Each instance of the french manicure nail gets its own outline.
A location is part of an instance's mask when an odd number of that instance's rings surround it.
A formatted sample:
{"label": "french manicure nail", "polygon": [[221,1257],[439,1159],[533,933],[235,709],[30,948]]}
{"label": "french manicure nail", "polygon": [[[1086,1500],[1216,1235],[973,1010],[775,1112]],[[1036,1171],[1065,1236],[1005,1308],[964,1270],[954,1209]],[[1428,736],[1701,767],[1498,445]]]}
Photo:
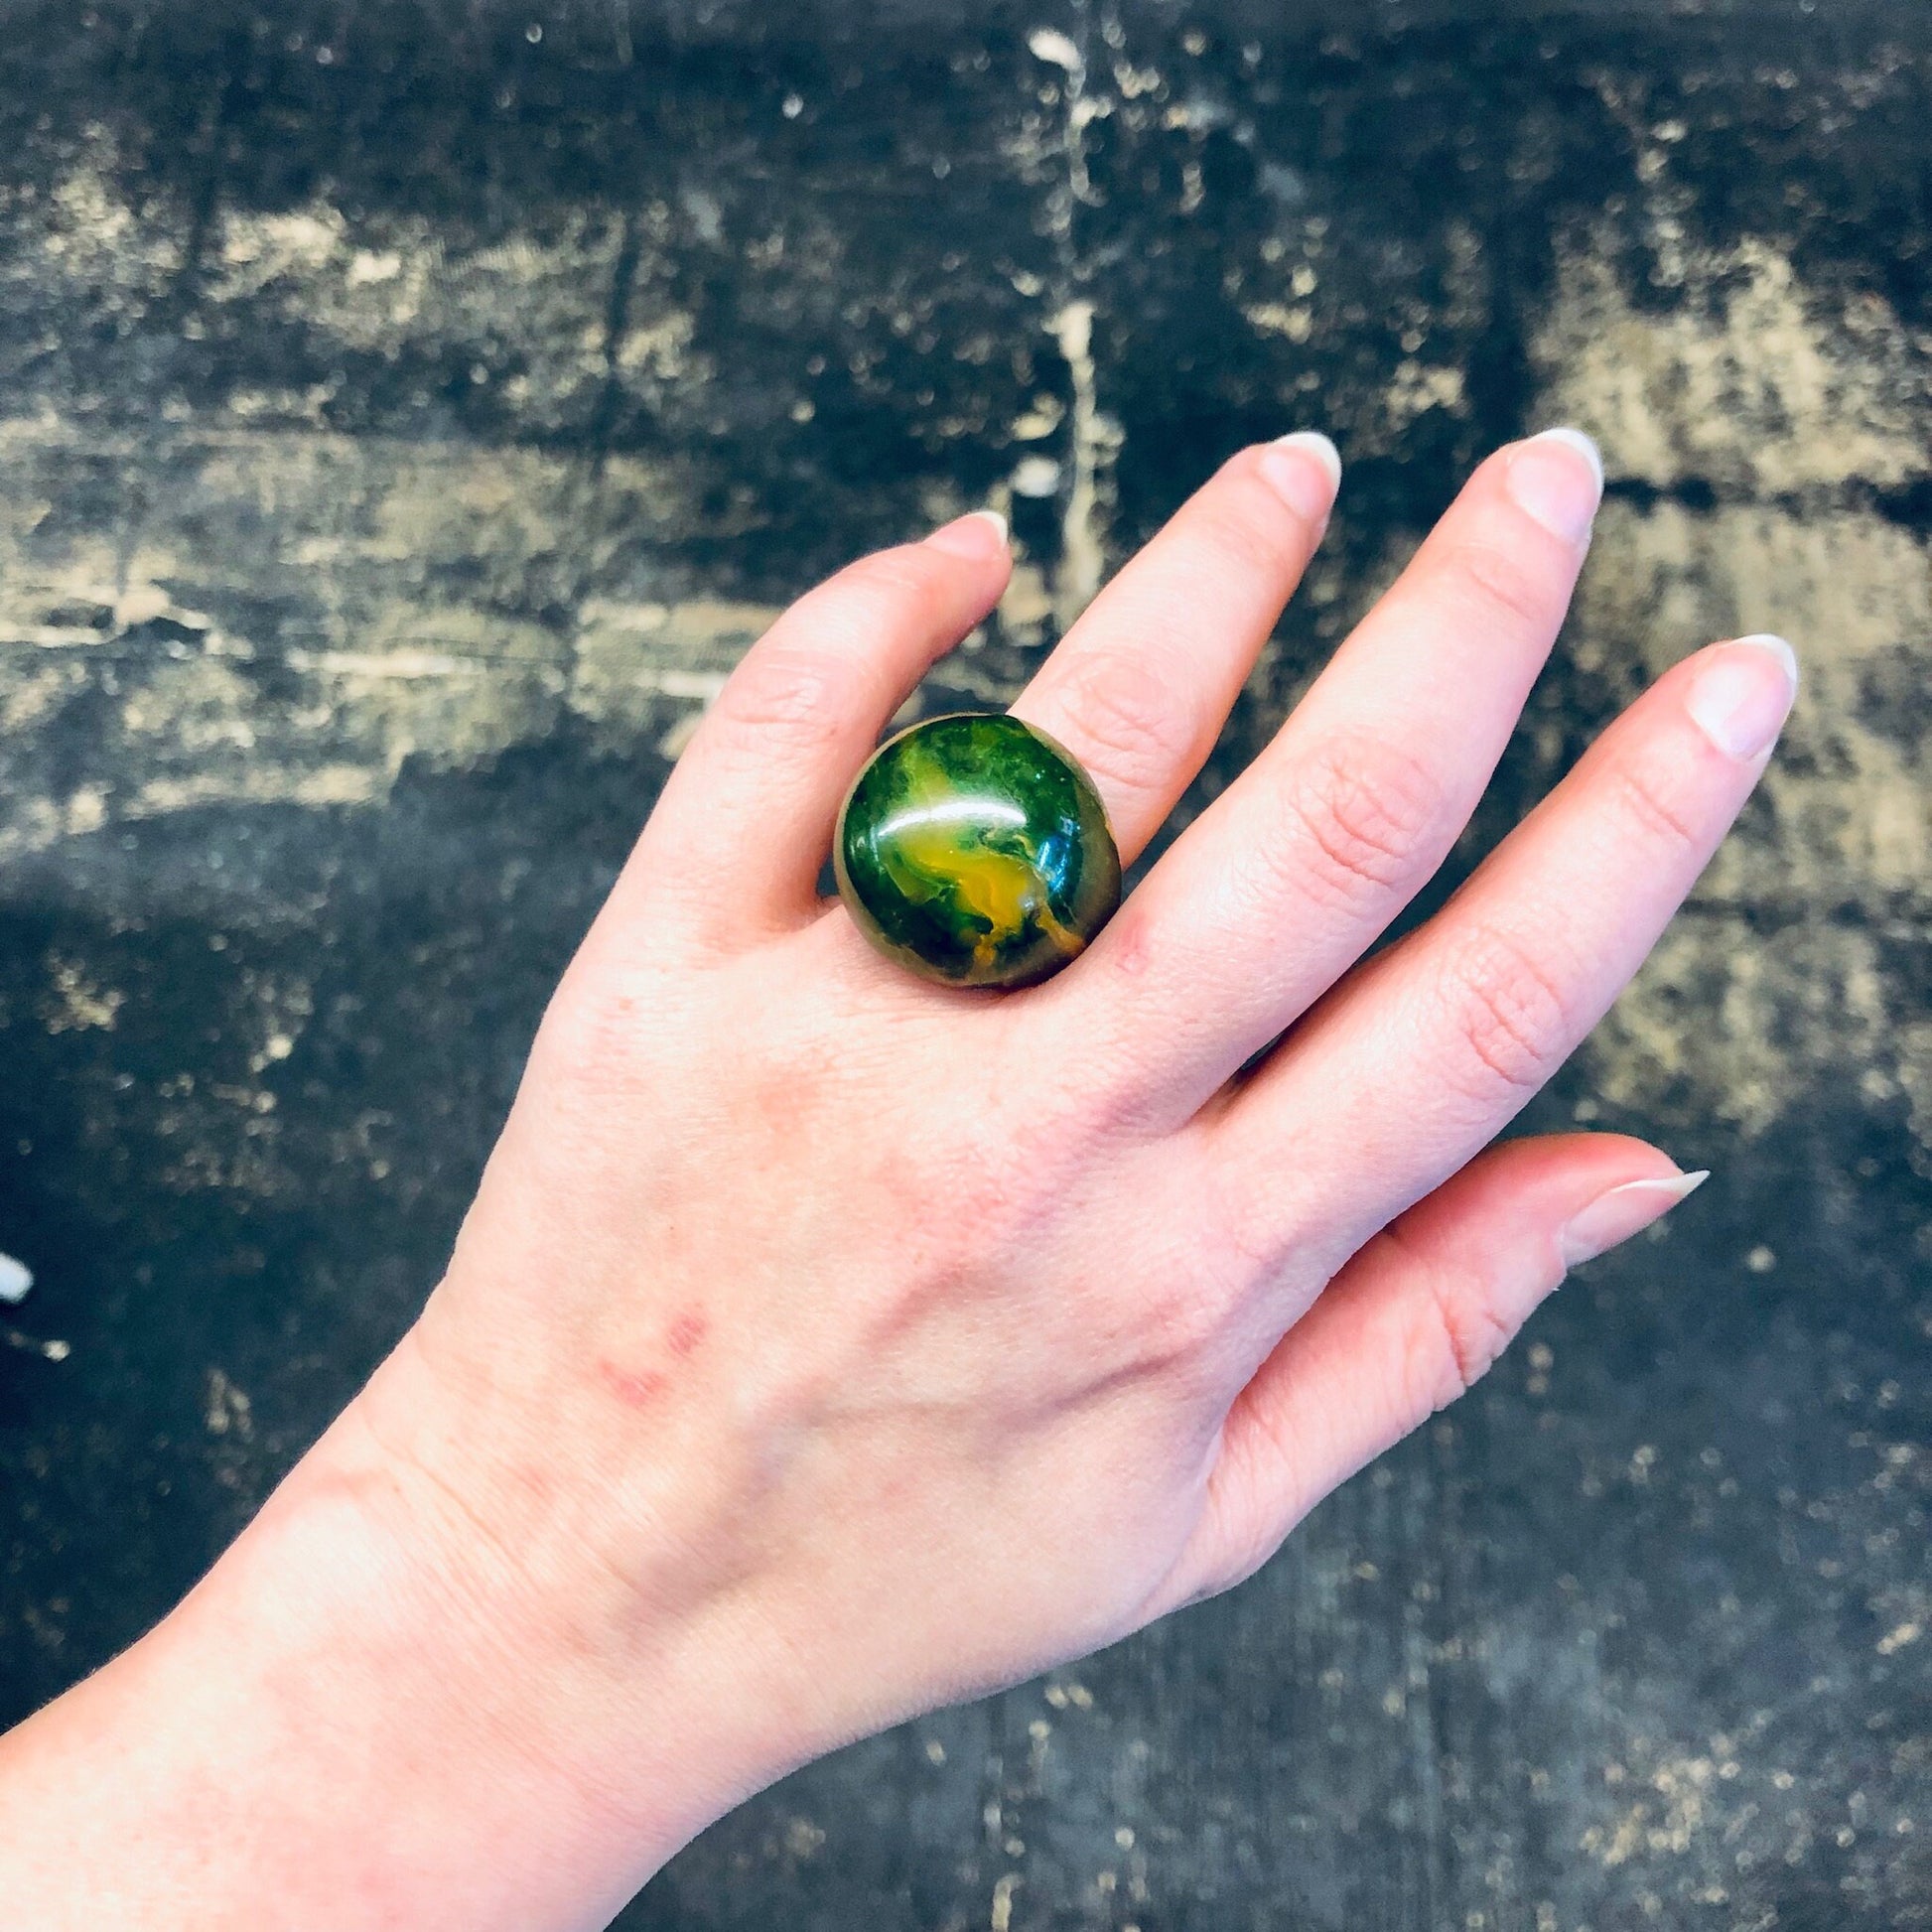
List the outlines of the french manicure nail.
{"label": "french manicure nail", "polygon": [[1795,651],[1785,639],[1768,633],[1745,637],[1710,654],[1698,672],[1686,703],[1692,719],[1721,751],[1740,761],[1752,761],[1766,752],[1778,736],[1795,700],[1799,674]]}
{"label": "french manicure nail", "polygon": [[1623,1183],[1598,1196],[1570,1220],[1560,1232],[1560,1247],[1567,1270],[1592,1259],[1624,1241],[1651,1224],[1709,1179],[1709,1170],[1695,1173]]}
{"label": "french manicure nail", "polygon": [[1337,447],[1329,437],[1321,432],[1305,430],[1293,432],[1276,439],[1273,447],[1305,450],[1315,457],[1327,471],[1332,484],[1338,486],[1343,473],[1343,467]]}
{"label": "french manicure nail", "polygon": [[946,524],[924,539],[927,545],[947,553],[971,559],[984,558],[1005,550],[1009,541],[1008,519],[998,510],[983,507]]}
{"label": "french manicure nail", "polygon": [[[1298,431],[1277,439],[1261,457],[1260,468],[1265,479],[1297,516],[1317,524],[1330,515],[1342,474],[1341,457],[1330,439],[1317,431]],[[1322,475],[1311,473],[1309,463],[1276,453],[1294,452],[1312,460]]]}
{"label": "french manicure nail", "polygon": [[1603,495],[1604,474],[1600,453],[1592,440],[1579,430],[1558,427],[1518,445],[1510,454],[1506,483],[1513,498],[1526,513],[1567,542],[1580,544],[1588,536]]}

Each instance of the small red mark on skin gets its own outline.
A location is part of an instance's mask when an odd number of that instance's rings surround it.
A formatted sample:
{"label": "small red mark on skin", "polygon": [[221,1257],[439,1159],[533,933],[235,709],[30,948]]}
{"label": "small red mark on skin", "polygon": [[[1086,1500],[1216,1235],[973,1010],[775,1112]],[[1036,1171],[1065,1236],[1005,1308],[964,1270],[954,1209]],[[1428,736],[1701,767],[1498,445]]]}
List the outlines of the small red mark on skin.
{"label": "small red mark on skin", "polygon": [[607,1359],[600,1358],[597,1364],[597,1374],[600,1380],[620,1401],[631,1408],[642,1408],[651,1403],[668,1388],[668,1377],[659,1373],[627,1370]]}
{"label": "small red mark on skin", "polygon": [[1107,931],[1107,939],[1112,949],[1114,966],[1122,973],[1137,977],[1145,973],[1151,961],[1151,943],[1146,915],[1130,904],[1111,924]]}
{"label": "small red mark on skin", "polygon": [[693,1309],[681,1312],[672,1322],[667,1334],[667,1346],[674,1357],[681,1359],[688,1357],[697,1347],[708,1332],[709,1320],[701,1310]]}

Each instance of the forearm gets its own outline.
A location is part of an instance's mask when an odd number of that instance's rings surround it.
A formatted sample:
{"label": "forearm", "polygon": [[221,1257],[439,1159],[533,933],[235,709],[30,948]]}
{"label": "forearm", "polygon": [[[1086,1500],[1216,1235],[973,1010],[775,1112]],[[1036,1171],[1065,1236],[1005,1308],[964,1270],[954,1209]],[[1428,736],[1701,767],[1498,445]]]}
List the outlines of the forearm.
{"label": "forearm", "polygon": [[603,1925],[665,1858],[766,1774],[718,1711],[730,1703],[711,1658],[723,1647],[700,1613],[625,1632],[634,1671],[616,1684],[594,1586],[566,1604],[488,1563],[478,1540],[401,1485],[358,1409],[350,1409],[189,1598],[142,1642],[0,1741],[0,1893],[11,1932],[154,1932],[331,1928],[529,1932]]}

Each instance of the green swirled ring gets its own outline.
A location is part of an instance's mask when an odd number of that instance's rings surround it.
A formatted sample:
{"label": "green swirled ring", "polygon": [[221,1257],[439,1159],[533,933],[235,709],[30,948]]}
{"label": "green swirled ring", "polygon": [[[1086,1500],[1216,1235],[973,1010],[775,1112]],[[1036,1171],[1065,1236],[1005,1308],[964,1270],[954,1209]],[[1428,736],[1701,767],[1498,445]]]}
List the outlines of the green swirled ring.
{"label": "green swirled ring", "polygon": [[954,986],[1016,988],[1045,980],[1077,956],[1119,906],[1122,866],[1099,793],[1079,763],[1046,734],[1006,714],[959,714],[925,720],[888,741],[862,770],[844,801],[835,835],[834,864],[840,896],[862,931],[883,954],[924,979]]}

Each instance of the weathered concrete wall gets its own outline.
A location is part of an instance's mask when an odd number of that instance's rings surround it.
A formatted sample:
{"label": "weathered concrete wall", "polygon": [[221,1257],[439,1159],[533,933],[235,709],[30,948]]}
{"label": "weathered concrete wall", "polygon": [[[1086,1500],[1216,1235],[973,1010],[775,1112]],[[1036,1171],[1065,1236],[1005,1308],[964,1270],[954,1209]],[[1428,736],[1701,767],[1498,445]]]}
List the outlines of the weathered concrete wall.
{"label": "weathered concrete wall", "polygon": [[1351,466],[1337,530],[1188,809],[1249,756],[1485,448],[1560,418],[1603,439],[1612,492],[1578,614],[1459,864],[1520,812],[1644,678],[1714,634],[1779,627],[1806,657],[1807,695],[1764,792],[1649,969],[1536,1116],[1631,1126],[1719,1174],[1672,1230],[1561,1296],[1475,1399],[1334,1500],[1255,1584],[1063,1678],[916,1726],[809,1772],[696,1846],[634,1910],[637,1926],[1117,1927],[1906,1927],[1929,1919],[1925,1346],[1932,1329],[1931,785],[1932,61],[1917,6],[1082,7],[759,11],[596,4],[235,7],[7,6],[0,59],[0,1240],[43,1275],[0,1347],[0,1720],[50,1694],[160,1612],[355,1384],[433,1281],[542,1004],[698,709],[774,608],[845,556],[986,499],[1011,507],[1026,558],[1003,612],[934,681],[928,702],[997,699],[1222,452],[1297,424],[1328,428]]}

